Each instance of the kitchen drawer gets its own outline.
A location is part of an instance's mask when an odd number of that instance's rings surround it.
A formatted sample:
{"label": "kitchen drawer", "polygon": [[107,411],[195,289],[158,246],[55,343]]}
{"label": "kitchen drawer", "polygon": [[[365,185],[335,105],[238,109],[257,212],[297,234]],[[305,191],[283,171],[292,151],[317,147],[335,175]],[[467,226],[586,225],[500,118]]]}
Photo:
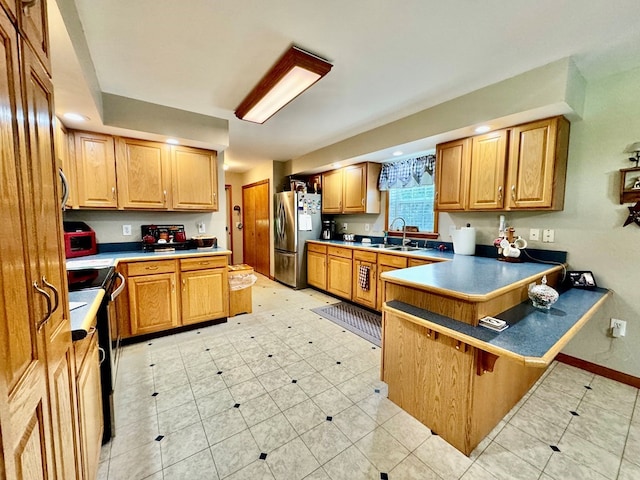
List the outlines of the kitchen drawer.
{"label": "kitchen drawer", "polygon": [[374,263],[376,263],[377,259],[377,254],[378,253],[374,252],[356,250],[353,252],[353,256],[354,260],[359,260]]}
{"label": "kitchen drawer", "polygon": [[408,263],[408,267],[411,267],[425,265],[433,263],[435,263],[431,260],[413,258],[409,258]]}
{"label": "kitchen drawer", "polygon": [[219,256],[210,256],[190,258],[184,258],[180,260],[180,265],[181,271],[189,271],[205,269],[220,268],[227,268],[227,258],[224,254]]}
{"label": "kitchen drawer", "polygon": [[308,243],[307,246],[309,252],[314,252],[322,254],[326,254],[327,252],[327,246],[325,245],[321,245],[312,243]]}
{"label": "kitchen drawer", "polygon": [[151,275],[161,273],[174,273],[176,270],[176,264],[174,260],[160,260],[158,261],[133,262],[127,263],[127,272],[128,276]]}
{"label": "kitchen drawer", "polygon": [[333,256],[351,259],[352,257],[352,249],[333,246],[328,246],[327,249],[327,254]]}
{"label": "kitchen drawer", "polygon": [[407,257],[388,254],[379,254],[378,259],[378,264],[390,266],[398,268],[407,268]]}
{"label": "kitchen drawer", "polygon": [[96,329],[95,320],[86,337],[80,340],[73,342],[75,359],[76,369],[76,374],[79,372],[90,348],[93,342],[97,342],[98,333]]}

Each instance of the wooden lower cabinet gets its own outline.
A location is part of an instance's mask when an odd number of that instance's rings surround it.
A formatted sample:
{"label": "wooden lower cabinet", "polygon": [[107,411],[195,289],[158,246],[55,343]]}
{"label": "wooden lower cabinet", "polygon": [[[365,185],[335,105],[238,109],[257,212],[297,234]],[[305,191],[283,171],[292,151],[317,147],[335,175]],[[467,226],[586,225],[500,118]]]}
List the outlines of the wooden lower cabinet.
{"label": "wooden lower cabinet", "polygon": [[327,291],[331,293],[351,301],[352,293],[352,249],[329,246],[327,249]]}
{"label": "wooden lower cabinet", "polygon": [[176,289],[177,279],[177,272],[128,277],[128,285],[130,320],[130,328],[132,336],[167,330],[179,326],[178,305],[178,298]]}
{"label": "wooden lower cabinet", "polygon": [[328,247],[314,244],[307,244],[307,283],[310,285],[323,290],[327,289],[327,257],[326,253]]}
{"label": "wooden lower cabinet", "polygon": [[185,325],[228,316],[229,303],[227,263],[226,257],[216,257],[218,258],[186,259],[181,260],[182,308],[182,324]]}
{"label": "wooden lower cabinet", "polygon": [[378,265],[377,270],[378,270],[377,299],[377,310],[381,310],[384,302],[384,294],[383,283],[380,277],[385,272],[393,271],[398,269],[407,268],[408,264],[408,260],[406,257],[387,254],[380,254],[378,257]]}
{"label": "wooden lower cabinet", "polygon": [[228,260],[224,254],[214,256],[196,256],[178,259],[150,261],[134,261],[124,263],[120,270],[127,276],[127,294],[118,296],[118,316],[124,338],[169,330],[184,325],[188,325],[227,317],[229,313],[229,292],[227,266]]}
{"label": "wooden lower cabinet", "polygon": [[98,340],[97,331],[80,341],[76,342],[76,368],[77,374],[76,378],[78,409],[78,421],[80,440],[80,454],[79,469],[84,480],[94,480],[97,476],[104,426],[102,408],[101,384]]}
{"label": "wooden lower cabinet", "polygon": [[[362,252],[354,251],[353,270],[353,274],[352,301],[361,304],[370,308],[375,309],[377,304],[377,254],[370,252]],[[368,278],[364,288],[360,281],[361,269],[363,274]]]}

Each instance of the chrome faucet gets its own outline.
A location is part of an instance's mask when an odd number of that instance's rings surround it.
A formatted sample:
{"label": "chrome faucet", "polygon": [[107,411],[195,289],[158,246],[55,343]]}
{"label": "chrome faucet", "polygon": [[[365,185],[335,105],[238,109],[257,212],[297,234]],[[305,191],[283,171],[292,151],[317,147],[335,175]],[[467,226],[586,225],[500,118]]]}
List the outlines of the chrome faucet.
{"label": "chrome faucet", "polygon": [[406,222],[404,218],[400,217],[395,217],[397,218],[394,218],[389,226],[389,230],[391,230],[396,220],[401,220],[403,225],[402,226],[402,235],[403,233],[402,240],[402,246],[406,245]]}

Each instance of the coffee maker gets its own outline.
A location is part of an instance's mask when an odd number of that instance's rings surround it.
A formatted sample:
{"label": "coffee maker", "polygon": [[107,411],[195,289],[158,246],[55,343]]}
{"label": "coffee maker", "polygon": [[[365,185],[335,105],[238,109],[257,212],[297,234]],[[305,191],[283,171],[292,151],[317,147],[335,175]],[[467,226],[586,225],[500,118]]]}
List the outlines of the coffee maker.
{"label": "coffee maker", "polygon": [[334,220],[323,220],[322,223],[322,227],[321,238],[327,240],[331,240],[333,237],[335,233],[335,225],[336,225]]}

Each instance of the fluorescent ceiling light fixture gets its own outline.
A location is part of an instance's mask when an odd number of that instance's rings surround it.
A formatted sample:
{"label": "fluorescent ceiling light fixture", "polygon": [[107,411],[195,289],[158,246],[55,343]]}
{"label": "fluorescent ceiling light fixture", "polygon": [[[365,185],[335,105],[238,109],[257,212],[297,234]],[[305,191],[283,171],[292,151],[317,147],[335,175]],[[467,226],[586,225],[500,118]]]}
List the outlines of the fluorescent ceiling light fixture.
{"label": "fluorescent ceiling light fixture", "polygon": [[333,65],[323,59],[292,45],[272,67],[245,98],[236,109],[235,114],[239,119],[262,124],[282,108],[329,72]]}
{"label": "fluorescent ceiling light fixture", "polygon": [[179,143],[179,141],[177,139],[173,138],[168,138],[166,141],[167,144],[176,145],[180,144]]}
{"label": "fluorescent ceiling light fixture", "polygon": [[480,125],[482,126],[478,126],[475,130],[476,133],[485,133],[491,130],[491,127],[487,125]]}
{"label": "fluorescent ceiling light fixture", "polygon": [[63,118],[67,119],[68,120],[81,122],[82,121],[88,121],[90,117],[84,116],[84,115],[72,112],[68,112],[68,113],[63,114]]}
{"label": "fluorescent ceiling light fixture", "polygon": [[403,154],[403,152],[399,150],[392,152],[393,157],[394,156],[399,156]]}

